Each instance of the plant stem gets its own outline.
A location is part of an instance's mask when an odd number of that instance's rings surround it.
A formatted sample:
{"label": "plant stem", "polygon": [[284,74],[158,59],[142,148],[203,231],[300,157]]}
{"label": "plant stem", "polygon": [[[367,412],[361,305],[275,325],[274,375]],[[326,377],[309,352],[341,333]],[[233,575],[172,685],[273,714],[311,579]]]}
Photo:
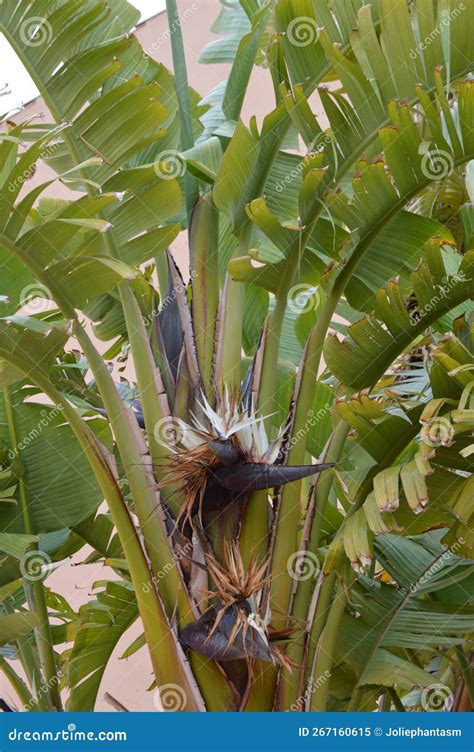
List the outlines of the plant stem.
{"label": "plant stem", "polygon": [[[53,707],[58,711],[62,711],[62,704],[58,687],[59,681],[57,675],[57,670],[45,592],[42,580],[35,578],[29,583],[27,576],[24,580],[24,585],[39,617],[39,625],[35,630],[36,642],[44,673],[44,684],[47,689],[47,693]],[[12,448],[16,455],[19,467],[19,475],[18,484],[20,505],[25,534],[30,535],[35,535],[34,525],[30,507],[27,488],[25,480],[25,474],[17,432],[10,388],[7,385],[4,389],[4,399],[7,422]],[[39,552],[38,544],[32,543],[28,550]]]}
{"label": "plant stem", "polygon": [[173,65],[173,70],[175,78],[175,83],[181,126],[181,143],[183,150],[191,149],[194,144],[194,136],[192,122],[192,112],[189,94],[188,79],[185,59],[185,51],[182,34],[181,23],[176,0],[166,0],[166,8],[169,28],[171,33],[171,42]]}
{"label": "plant stem", "polygon": [[307,641],[307,654],[305,666],[311,668],[306,670],[306,680],[309,681],[316,651],[320,637],[324,628],[333,598],[333,594],[337,579],[336,573],[332,572],[328,575],[326,575],[319,591],[314,616],[309,633]]}
{"label": "plant stem", "polygon": [[169,280],[169,275],[167,254],[163,253],[159,253],[155,258],[155,265],[157,273],[159,293],[162,301],[166,298],[168,292]]}
{"label": "plant stem", "polygon": [[[242,335],[242,329],[244,294],[244,285],[233,280],[228,271],[227,272],[220,304],[220,314],[221,326],[217,346],[217,366],[214,378],[217,388],[222,392],[226,384],[230,390],[239,388],[241,381]],[[246,252],[250,243],[252,224],[248,221],[240,235],[239,243],[233,256],[238,256]]]}
{"label": "plant stem", "polygon": [[347,601],[347,594],[340,584],[336,589],[333,602],[324,628],[319,641],[314,663],[314,667],[311,678],[314,684],[318,681],[319,677],[328,677],[328,680],[323,683],[317,692],[313,692],[311,703],[311,712],[322,712],[326,711],[327,703],[329,696],[329,680],[334,662],[334,654],[339,635],[339,628],[345,609]]}
{"label": "plant stem", "polygon": [[[311,405],[312,389],[319,370],[323,347],[330,324],[338,303],[350,278],[369,247],[385,225],[422,186],[418,184],[409,195],[404,195],[371,229],[358,243],[348,262],[342,267],[322,308],[317,321],[308,339],[298,399],[296,404],[292,435],[296,436],[304,426]],[[298,525],[301,487],[301,482],[295,482],[284,487],[281,495],[272,560],[272,570],[276,575],[271,584],[271,597],[272,609],[278,612],[288,613],[292,590],[292,583],[286,571],[286,567],[289,557],[296,549],[296,536],[288,536],[288,530],[296,530]],[[306,445],[305,439],[296,443],[291,449],[287,460],[288,464],[303,464]],[[310,218],[304,230],[301,245],[301,252],[303,253],[321,209],[316,207],[314,217]],[[339,171],[335,179],[337,184],[348,165]],[[467,155],[455,160],[455,164],[466,161]],[[349,513],[354,513],[356,509],[354,504]]]}
{"label": "plant stem", "polygon": [[470,662],[466,654],[462,645],[456,645],[455,650],[461,671],[470,701],[472,707],[474,707],[474,678]]}
{"label": "plant stem", "polygon": [[289,291],[294,280],[300,252],[299,238],[297,243],[290,253],[276,295],[275,306],[269,318],[265,342],[262,370],[258,394],[258,405],[260,413],[266,415],[264,423],[269,438],[271,433],[271,416],[274,411],[277,370],[281,335],[287,304]]}
{"label": "plant stem", "polygon": [[[329,603],[335,583],[335,576],[332,572],[324,581],[317,596],[317,604],[312,623],[307,624],[309,633],[306,646],[297,641],[293,641],[288,648],[287,655],[304,667],[312,665],[315,648],[324,624],[324,620],[327,609],[325,602]],[[314,513],[313,520],[305,520],[305,526],[310,525],[310,537],[305,549],[315,555],[320,545],[320,537],[322,525],[331,487],[333,482],[333,474],[331,470],[326,470],[317,477],[314,490]],[[297,588],[291,608],[292,616],[296,619],[306,619],[311,611],[307,606],[311,601],[311,587],[314,587],[314,580],[311,578],[297,582]],[[291,673],[283,668],[280,675],[279,690],[279,700],[282,708],[289,708],[296,700],[299,689]],[[324,461],[333,461],[337,462],[345,444],[348,428],[346,422],[340,421],[334,431],[324,455]],[[321,608],[323,615],[321,620]]]}
{"label": "plant stem", "polygon": [[358,709],[363,696],[364,691],[364,687],[356,687],[353,692],[352,696],[347,708],[347,712],[356,712]]}
{"label": "plant stem", "polygon": [[382,695],[381,699],[381,703],[379,709],[380,712],[390,712],[391,710],[391,705],[392,703],[390,695],[388,691],[387,691]]}
{"label": "plant stem", "polygon": [[[276,305],[267,323],[262,370],[258,392],[258,407],[261,415],[266,415],[264,423],[268,437],[271,437],[271,422],[274,409],[278,356],[282,328],[286,306],[286,295],[276,299]],[[242,528],[240,536],[241,550],[244,562],[247,562],[252,554],[258,554],[263,560],[268,550],[269,522],[268,490],[251,492],[242,522]]]}
{"label": "plant stem", "polygon": [[[294,482],[283,487],[279,506],[276,532],[272,558],[272,570],[276,575],[271,586],[271,596],[275,609],[287,613],[290,607],[293,581],[287,569],[288,559],[296,548],[296,537],[300,514],[301,482]],[[337,303],[338,297],[330,295],[322,309],[320,317],[310,335],[303,364],[295,411],[292,436],[300,435],[298,431],[303,430],[303,437],[292,445],[288,453],[287,464],[304,464],[306,445],[306,433],[304,429],[312,403],[314,391],[314,383],[317,377],[325,335]]]}
{"label": "plant stem", "polygon": [[[127,477],[140,524],[144,526],[148,535],[152,529],[157,533],[146,539],[147,550],[153,561],[153,567],[155,574],[172,560],[173,554],[166,535],[157,522],[156,493],[150,478],[149,468],[144,468],[143,459],[136,445],[136,434],[133,429],[138,429],[135,419],[126,409],[116,389],[111,375],[97,350],[80,323],[73,307],[37,261],[33,255],[21,250],[7,237],[1,236],[0,241],[21,259],[37,279],[49,289],[63,315],[74,323],[74,333],[82,347],[95,378],[117,441],[117,445]],[[175,606],[175,594],[183,595],[184,587],[178,581],[180,574],[179,567],[173,567],[168,576],[160,580],[167,607],[171,613]],[[18,53],[25,64],[32,78],[36,82],[55,121],[60,124],[63,118],[54,101],[35,74],[21,50],[16,50],[14,39],[9,38],[9,42]],[[78,165],[82,162],[72,133],[65,130],[63,136],[72,157]],[[115,258],[119,257],[111,231],[105,235],[105,245],[109,255]],[[147,395],[150,388],[154,381],[150,374],[145,383],[139,384],[139,389]],[[128,333],[137,329],[137,321],[129,318],[126,321]],[[95,194],[90,185],[86,182],[87,192],[91,195]],[[146,429],[153,434],[154,423]],[[157,397],[154,410],[158,410],[159,402]],[[123,296],[123,289],[128,287],[125,283],[120,291]],[[139,360],[132,351],[135,363]],[[156,560],[159,555],[161,564]],[[150,448],[155,448],[153,441]],[[140,321],[143,326],[143,321],[140,315]],[[129,289],[129,296],[133,294]]]}
{"label": "plant stem", "polygon": [[[82,347],[95,378],[109,419],[113,429],[139,520],[144,531],[147,551],[151,559],[154,573],[158,572],[172,560],[173,556],[166,534],[158,519],[156,507],[156,493],[150,478],[150,468],[145,468],[136,440],[137,425],[135,419],[125,407],[116,389],[111,375],[97,350],[79,321],[73,307],[57,285],[51,281],[33,255],[23,252],[9,239],[2,235],[1,242],[16,253],[39,281],[49,289],[64,316],[74,322],[74,333]],[[148,357],[143,357],[145,342],[141,340],[143,319],[131,302],[132,290],[124,283],[120,292],[123,306],[127,306],[128,317],[126,323],[129,334],[134,333],[133,345],[141,344],[140,357],[132,350],[135,364],[140,366],[141,382],[138,386],[144,397],[144,407],[148,415],[147,432],[152,434],[156,423],[155,416],[164,417],[159,411],[160,405],[159,393],[149,396],[150,389],[156,382]],[[179,567],[173,567],[166,578],[160,580],[168,613],[172,613],[175,606],[175,594],[179,594],[181,615],[183,610],[182,596],[185,591],[181,581]],[[37,81],[49,110],[58,124],[64,119],[41,81]],[[64,130],[64,139],[72,157],[78,165],[82,162],[72,133]],[[120,258],[113,235],[111,231],[106,233],[105,245],[110,257]],[[91,196],[95,193],[86,182],[87,191]],[[152,454],[156,449],[156,441],[150,444]],[[29,69],[32,79],[36,80],[35,71]],[[28,67],[28,60],[18,51],[22,59]],[[14,48],[14,39],[8,39]]]}
{"label": "plant stem", "polygon": [[[296,549],[296,533],[300,520],[300,506],[301,482],[293,482],[283,487],[276,522],[277,528],[273,547],[271,569],[274,575],[270,588],[271,607],[274,613],[289,613],[292,598],[293,582],[287,570],[289,557]],[[306,442],[304,429],[312,403],[314,383],[317,376],[325,335],[338,301],[329,295],[318,321],[311,332],[301,367],[302,371],[296,405],[292,435],[296,437],[303,428],[303,437],[292,445],[288,454],[287,464],[303,464],[305,458]],[[248,700],[248,706],[258,710],[269,710],[259,705],[262,699],[257,697],[251,689]],[[294,696],[296,685],[290,678],[291,687],[290,694]],[[276,683],[277,673],[273,670],[273,683]],[[258,523],[260,528],[262,519],[260,514]],[[272,670],[267,668],[265,673],[270,674]],[[251,550],[248,542],[245,550]],[[287,705],[287,697],[283,700]]]}
{"label": "plant stem", "polygon": [[388,687],[387,690],[389,696],[397,712],[405,712],[406,710],[404,705],[394,687]]}
{"label": "plant stem", "polygon": [[[314,518],[312,523],[310,540],[308,544],[308,550],[312,552],[316,552],[320,545],[321,532],[330,492],[333,482],[334,475],[329,469],[320,474],[322,475],[316,480],[315,493]],[[327,453],[325,453],[324,462],[338,462],[344,448],[349,428],[348,424],[341,420],[337,425],[331,438]],[[300,586],[305,584],[303,581]]]}
{"label": "plant stem", "polygon": [[213,361],[214,357],[215,333],[219,302],[218,237],[219,215],[209,195],[198,201],[194,208],[189,233],[189,260],[191,276],[192,294],[191,311],[193,332],[200,377],[205,394],[209,402],[213,404],[213,394],[212,385],[214,365]]}
{"label": "plant stem", "polygon": [[166,418],[169,412],[168,402],[164,386],[154,361],[146,329],[136,297],[129,286],[122,286],[120,290],[120,297],[124,313],[131,350],[134,355],[134,364],[137,382],[141,386],[140,394],[145,423],[147,440],[154,465],[158,467],[170,457],[170,451],[155,439],[154,434],[156,425]]}
{"label": "plant stem", "polygon": [[[180,121],[180,131],[181,149],[185,151],[192,148],[194,144],[193,122],[187,75],[185,51],[183,41],[181,23],[176,0],[166,0],[166,8],[170,33],[174,76]],[[186,172],[184,180],[185,186],[186,205],[187,215],[189,219],[198,196],[198,182],[192,175]]]}
{"label": "plant stem", "polygon": [[[135,418],[123,403],[105,363],[80,323],[76,320],[73,327],[74,333],[87,359],[93,373],[113,430],[120,455],[122,459],[142,531],[144,535],[146,548],[152,564],[152,570],[155,575],[169,565],[173,556],[166,533],[160,519],[160,510],[150,466],[146,466],[146,458],[140,448],[138,440],[140,436]],[[181,596],[184,591],[178,580],[180,572],[179,567],[173,567],[168,576],[161,579],[161,594],[170,614],[174,607],[176,596]],[[134,306],[136,302],[130,290],[123,290],[123,299],[126,305]],[[134,342],[143,343],[142,333],[137,329],[133,335]],[[138,367],[139,372],[148,366],[141,352],[142,359]]]}

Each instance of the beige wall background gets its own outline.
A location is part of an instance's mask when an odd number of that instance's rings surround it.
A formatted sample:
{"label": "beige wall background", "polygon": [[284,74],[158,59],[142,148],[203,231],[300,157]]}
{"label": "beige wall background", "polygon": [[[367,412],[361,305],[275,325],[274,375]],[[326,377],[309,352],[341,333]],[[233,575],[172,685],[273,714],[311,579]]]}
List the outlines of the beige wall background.
{"label": "beige wall background", "polygon": [[[98,697],[97,710],[112,710],[103,697],[108,691],[131,711],[152,711],[157,709],[155,693],[145,691],[152,684],[152,672],[146,648],[142,648],[132,658],[125,660],[119,659],[123,652],[141,632],[141,625],[137,622],[121,639],[105,672]],[[222,6],[217,0],[178,0],[178,8],[181,18],[190,85],[203,96],[228,75],[230,65],[201,65],[198,60],[201,51],[205,44],[215,38],[210,29]],[[76,610],[88,600],[96,581],[115,578],[114,572],[101,564],[87,565],[80,564],[86,556],[83,551],[72,560],[64,563],[48,577],[47,584],[51,589],[64,595]],[[160,13],[137,27],[136,33],[145,51],[156,60],[172,69],[172,58],[166,13]],[[274,106],[273,90],[269,72],[260,68],[254,70],[241,115],[245,123],[254,114],[259,122]],[[50,117],[43,99],[39,97],[29,103],[13,118],[19,122],[33,117],[44,118],[47,123]],[[184,272],[188,255],[186,234],[182,233],[173,244],[172,249],[174,255]],[[41,182],[54,178],[54,173],[42,162],[23,190],[28,191]],[[70,198],[78,196],[57,181],[42,195],[60,198]],[[17,703],[14,693],[0,674],[0,696]],[[314,112],[321,115],[319,99],[316,95],[312,101]],[[105,351],[106,345],[98,342],[99,349]],[[129,378],[134,378],[130,369],[127,374]]]}

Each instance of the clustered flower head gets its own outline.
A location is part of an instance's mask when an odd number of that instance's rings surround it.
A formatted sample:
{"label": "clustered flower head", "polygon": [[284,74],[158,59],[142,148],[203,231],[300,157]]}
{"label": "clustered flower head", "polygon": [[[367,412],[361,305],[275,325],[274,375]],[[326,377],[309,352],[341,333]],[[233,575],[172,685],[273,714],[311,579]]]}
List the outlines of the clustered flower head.
{"label": "clustered flower head", "polygon": [[254,405],[246,404],[238,392],[231,392],[226,388],[222,397],[217,396],[214,409],[203,394],[200,402],[201,418],[193,415],[193,425],[179,421],[179,438],[175,445],[170,447],[174,454],[171,475],[165,479],[164,486],[170,481],[179,482],[185,494],[185,501],[180,514],[189,518],[195,509],[196,501],[200,509],[210,480],[212,485],[219,485],[217,473],[218,468],[242,467],[242,465],[273,465],[280,454],[285,431],[280,431],[276,439],[269,441],[263,422],[265,418],[257,416]]}
{"label": "clustered flower head", "polygon": [[214,583],[215,589],[205,593],[205,599],[211,598],[215,601],[199,619],[188,624],[182,631],[180,636],[182,643],[210,658],[222,661],[240,659],[246,659],[251,670],[251,662],[256,659],[279,663],[291,670],[293,664],[273,642],[286,638],[290,630],[282,632],[271,631],[269,627],[271,614],[267,601],[265,606],[264,589],[270,578],[266,575],[270,557],[261,562],[253,555],[245,567],[238,545],[225,543],[223,565],[211,554],[205,554],[206,568]]}
{"label": "clustered flower head", "polygon": [[174,454],[172,471],[161,485],[167,485],[171,482],[180,483],[185,496],[180,516],[190,520],[196,509],[211,508],[217,504],[228,504],[255,490],[269,489],[313,474],[333,464],[324,464],[301,466],[290,466],[278,464],[286,429],[280,430],[276,438],[270,442],[265,429],[263,417],[257,416],[254,404],[244,401],[238,392],[230,392],[226,389],[223,395],[217,395],[214,409],[203,395],[200,405],[201,417],[193,416],[193,426],[179,420],[179,440],[172,448]]}
{"label": "clustered flower head", "polygon": [[185,426],[182,441],[185,448],[192,449],[209,441],[220,442],[224,444],[230,442],[240,454],[244,458],[249,462],[268,463],[273,464],[278,457],[283,441],[284,431],[280,431],[278,437],[270,443],[263,422],[266,416],[258,417],[254,405],[248,403],[246,407],[244,402],[237,392],[230,393],[226,387],[223,398],[217,398],[216,409],[211,406],[203,394],[201,405],[203,413],[203,421],[194,416],[194,426]]}

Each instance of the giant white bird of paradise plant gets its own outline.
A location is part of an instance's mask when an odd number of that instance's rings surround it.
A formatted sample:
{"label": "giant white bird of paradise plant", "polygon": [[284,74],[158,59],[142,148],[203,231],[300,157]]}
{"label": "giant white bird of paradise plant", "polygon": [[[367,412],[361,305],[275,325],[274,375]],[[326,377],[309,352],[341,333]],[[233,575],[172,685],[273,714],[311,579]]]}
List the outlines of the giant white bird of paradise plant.
{"label": "giant white bird of paradise plant", "polygon": [[[466,709],[474,694],[468,662],[474,612],[468,598],[472,584],[473,274],[473,38],[466,23],[473,3],[385,0],[320,3],[309,0],[225,1],[213,29],[218,38],[202,52],[201,62],[229,62],[229,78],[210,93],[189,88],[176,1],[167,0],[174,72],[144,52],[132,30],[140,16],[127,0],[4,0],[0,5],[0,30],[34,81],[48,110],[43,119],[4,116],[0,133],[0,604],[0,666],[23,710],[94,710],[109,659],[126,630],[139,619],[143,633],[124,651],[127,657],[146,647],[152,668],[142,687],[154,689],[158,707],[183,711]],[[83,606],[49,588],[48,575],[72,556],[86,564],[101,561],[114,570]],[[275,104],[261,121],[241,116],[255,65],[265,68]],[[175,239],[187,232],[190,270],[181,276],[174,259]],[[57,180],[70,189],[67,199],[52,199]],[[133,368],[133,382],[121,378],[125,362]],[[52,169],[41,183],[38,163]]]}

